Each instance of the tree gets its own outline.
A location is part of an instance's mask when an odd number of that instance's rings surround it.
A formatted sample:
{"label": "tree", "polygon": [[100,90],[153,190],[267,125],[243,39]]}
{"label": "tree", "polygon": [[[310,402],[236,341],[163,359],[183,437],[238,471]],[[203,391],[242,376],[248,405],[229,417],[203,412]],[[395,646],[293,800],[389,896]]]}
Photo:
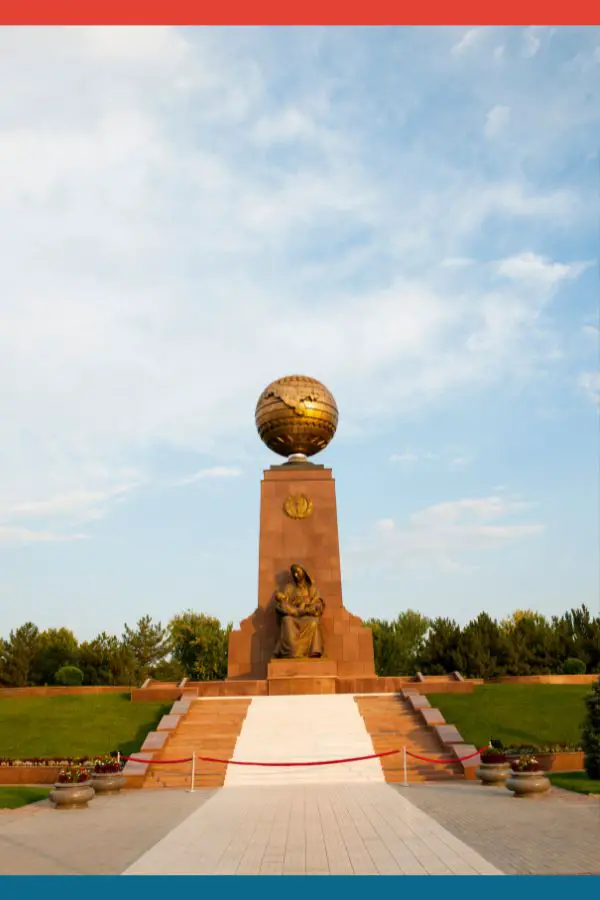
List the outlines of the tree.
{"label": "tree", "polygon": [[167,629],[163,628],[160,622],[154,624],[151,617],[147,615],[138,620],[134,630],[126,624],[122,644],[130,650],[135,660],[136,668],[136,678],[138,682],[145,680],[149,674],[150,668],[165,659],[169,651],[169,637]]}
{"label": "tree", "polygon": [[64,666],[76,666],[78,662],[79,651],[77,639],[71,630],[63,627],[58,629],[48,629],[42,632],[39,636],[38,646],[32,666],[32,680],[39,684],[51,684],[55,679],[55,673]]}
{"label": "tree", "polygon": [[600,779],[600,678],[594,683],[591,693],[586,699],[587,716],[582,731],[582,742],[586,773],[590,779]]}
{"label": "tree", "polygon": [[135,681],[136,663],[132,651],[127,647],[115,636],[102,632],[93,641],[81,643],[79,650],[79,666],[83,672],[85,684],[96,685],[130,685]]}
{"label": "tree", "polygon": [[191,611],[187,611],[173,618],[169,625],[173,658],[179,662],[188,678],[202,681],[219,680],[226,678],[227,672],[227,658],[229,634],[232,628],[232,622],[223,628],[220,621],[216,618]]}
{"label": "tree", "polygon": [[552,624],[542,615],[530,610],[519,610],[501,624],[501,630],[505,637],[507,650],[506,669],[507,674],[516,675],[549,674],[558,671],[562,662],[560,655],[560,640]]}
{"label": "tree", "polygon": [[39,646],[40,635],[39,630],[35,624],[29,622],[10,632],[8,641],[4,641],[3,656],[3,663],[4,677],[8,685],[18,687],[27,686],[32,682],[33,666]]}
{"label": "tree", "polygon": [[587,672],[600,672],[600,616],[592,618],[587,606],[583,605],[579,608],[572,609],[562,617],[561,623],[569,638],[569,643],[564,649],[563,659],[569,657],[578,658],[585,663]]}
{"label": "tree", "polygon": [[423,652],[423,671],[429,674],[444,674],[458,670],[460,660],[459,649],[459,642],[461,634],[460,626],[454,621],[444,618],[437,618],[432,621],[427,635]]}
{"label": "tree", "polygon": [[397,618],[390,622],[374,618],[364,623],[372,629],[376,672],[380,676],[413,675],[419,667],[425,644],[425,639],[429,626],[429,620],[418,612],[408,610],[399,614]]}
{"label": "tree", "polygon": [[151,668],[150,672],[150,676],[157,681],[170,682],[175,682],[179,683],[186,675],[185,671],[181,664],[175,658],[171,657]]}
{"label": "tree", "polygon": [[496,621],[492,619],[487,613],[482,612],[464,628],[459,636],[455,659],[457,671],[468,677],[481,678],[488,678],[503,674],[505,670],[507,652],[506,639]]}

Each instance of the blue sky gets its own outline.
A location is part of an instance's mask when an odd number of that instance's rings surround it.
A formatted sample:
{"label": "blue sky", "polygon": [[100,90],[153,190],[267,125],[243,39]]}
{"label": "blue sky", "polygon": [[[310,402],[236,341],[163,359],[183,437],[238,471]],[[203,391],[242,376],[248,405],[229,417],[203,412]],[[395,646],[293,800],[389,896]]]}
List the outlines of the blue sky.
{"label": "blue sky", "polygon": [[256,399],[267,382],[285,374],[303,372],[323,380],[339,401],[341,428],[321,460],[333,467],[337,483],[345,603],[356,615],[390,617],[408,607],[465,621],[484,609],[498,618],[524,606],[552,615],[581,602],[599,608],[598,461],[598,225],[600,102],[600,28],[147,29],[57,28],[0,30],[0,123],[0,229],[3,235],[0,305],[0,635],[28,619],[43,627],[67,625],[84,639],[149,613],[162,621],[190,607],[236,622],[256,606],[259,484],[262,470],[278,460],[258,441],[253,420]]}

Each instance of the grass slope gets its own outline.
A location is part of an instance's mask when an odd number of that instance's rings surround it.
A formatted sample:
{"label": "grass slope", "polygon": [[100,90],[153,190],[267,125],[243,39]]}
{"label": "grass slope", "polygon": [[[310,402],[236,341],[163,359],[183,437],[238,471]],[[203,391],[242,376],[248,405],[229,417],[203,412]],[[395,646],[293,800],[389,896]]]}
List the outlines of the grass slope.
{"label": "grass slope", "polygon": [[117,750],[126,755],[138,751],[149,730],[153,730],[163,714],[167,712],[172,704],[157,702],[131,703],[128,694],[78,695],[77,696],[6,698],[0,699],[0,756],[13,757],[89,756]]}
{"label": "grass slope", "polygon": [[475,687],[473,694],[429,694],[428,698],[432,707],[439,709],[448,723],[455,726],[467,742],[475,744],[479,748],[486,745],[490,739],[501,740],[505,745],[522,744],[543,745],[565,743],[577,744],[581,738],[581,727],[585,714],[584,698],[591,692],[588,686],[537,685],[518,685],[485,685]]}
{"label": "grass slope", "polygon": [[45,799],[52,788],[41,788],[23,786],[7,787],[0,786],[0,809],[15,809]]}

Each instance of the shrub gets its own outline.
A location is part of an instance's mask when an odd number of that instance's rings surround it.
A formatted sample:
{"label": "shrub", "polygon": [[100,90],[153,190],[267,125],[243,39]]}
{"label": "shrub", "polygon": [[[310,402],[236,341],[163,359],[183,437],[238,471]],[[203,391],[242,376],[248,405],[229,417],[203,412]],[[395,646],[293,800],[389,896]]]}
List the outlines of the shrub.
{"label": "shrub", "polygon": [[83,682],[83,673],[77,666],[68,665],[60,668],[55,674],[55,680],[57,684],[67,686],[80,686]]}
{"label": "shrub", "polygon": [[584,752],[584,763],[587,774],[590,779],[600,779],[600,678],[594,683],[591,693],[586,699],[587,714],[582,731],[582,745]]}
{"label": "shrub", "polygon": [[584,662],[577,658],[567,658],[563,665],[563,673],[566,675],[581,675],[586,673],[586,666]]}

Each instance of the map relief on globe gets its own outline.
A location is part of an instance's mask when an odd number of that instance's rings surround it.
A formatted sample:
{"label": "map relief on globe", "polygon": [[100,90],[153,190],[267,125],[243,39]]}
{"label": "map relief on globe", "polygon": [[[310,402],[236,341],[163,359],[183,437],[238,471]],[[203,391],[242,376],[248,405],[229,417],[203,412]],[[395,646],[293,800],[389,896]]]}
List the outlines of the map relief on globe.
{"label": "map relief on globe", "polygon": [[323,450],[334,437],[338,422],[338,410],[334,397],[326,387],[316,379],[300,375],[292,375],[278,379],[267,386],[260,396],[256,407],[255,420],[260,438],[272,451],[293,461],[299,462]]}

